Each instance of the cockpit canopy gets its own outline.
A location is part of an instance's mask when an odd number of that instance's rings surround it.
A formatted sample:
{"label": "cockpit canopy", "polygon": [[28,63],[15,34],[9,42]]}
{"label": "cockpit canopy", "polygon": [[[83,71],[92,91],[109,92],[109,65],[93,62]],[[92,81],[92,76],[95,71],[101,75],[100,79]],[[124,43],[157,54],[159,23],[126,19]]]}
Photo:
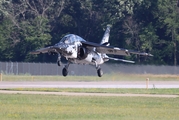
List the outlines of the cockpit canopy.
{"label": "cockpit canopy", "polygon": [[65,36],[60,40],[61,43],[68,44],[73,44],[75,42],[86,41],[84,39],[77,35],[71,34],[69,34]]}

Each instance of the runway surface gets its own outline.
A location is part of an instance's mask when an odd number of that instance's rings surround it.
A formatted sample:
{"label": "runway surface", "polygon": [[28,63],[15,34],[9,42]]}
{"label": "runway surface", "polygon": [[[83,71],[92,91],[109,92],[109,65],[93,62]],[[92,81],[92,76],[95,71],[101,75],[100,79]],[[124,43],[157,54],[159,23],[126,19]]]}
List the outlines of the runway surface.
{"label": "runway surface", "polygon": [[[22,88],[145,88],[147,87],[146,82],[147,81],[110,81],[92,82],[76,82],[68,81],[70,82],[62,81],[53,81],[49,82],[45,81],[27,82],[7,82],[3,81],[1,82],[0,83],[0,89]],[[160,97],[171,98],[175,98],[179,97],[178,95],[161,95],[143,94],[124,94],[106,93],[82,93],[64,92],[49,92],[31,91],[16,91],[0,90],[0,93],[3,94],[32,94],[51,95],[56,95],[75,96],[116,96],[135,97]],[[148,85],[148,88],[179,88],[179,81],[150,81]]]}
{"label": "runway surface", "polygon": [[[4,81],[0,82],[0,89],[17,88],[145,88],[147,87],[146,82],[147,81],[109,81],[91,82],[76,82],[68,81],[70,82],[64,81],[50,81],[50,82],[45,81],[41,81],[35,82],[37,81],[27,82],[9,82]],[[148,88],[179,88],[179,81],[149,81]]]}

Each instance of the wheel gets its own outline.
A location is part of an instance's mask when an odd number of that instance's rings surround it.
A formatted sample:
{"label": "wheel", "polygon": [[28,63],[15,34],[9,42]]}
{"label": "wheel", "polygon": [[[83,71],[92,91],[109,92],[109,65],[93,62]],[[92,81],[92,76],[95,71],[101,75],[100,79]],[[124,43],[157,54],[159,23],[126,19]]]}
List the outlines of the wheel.
{"label": "wheel", "polygon": [[102,77],[103,73],[103,71],[99,68],[97,71],[98,76],[101,77]]}
{"label": "wheel", "polygon": [[63,68],[62,73],[65,78],[68,74],[68,70],[65,68]]}
{"label": "wheel", "polygon": [[57,61],[57,65],[60,66],[61,66],[61,61]]}

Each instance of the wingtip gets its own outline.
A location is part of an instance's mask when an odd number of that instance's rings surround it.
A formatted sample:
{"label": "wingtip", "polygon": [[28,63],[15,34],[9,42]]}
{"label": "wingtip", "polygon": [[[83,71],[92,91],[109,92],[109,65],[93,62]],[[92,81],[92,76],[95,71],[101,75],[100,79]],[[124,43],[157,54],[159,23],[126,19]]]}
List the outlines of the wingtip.
{"label": "wingtip", "polygon": [[111,24],[107,24],[107,27],[112,27],[112,25]]}
{"label": "wingtip", "polygon": [[140,55],[153,57],[153,55],[149,53],[141,53]]}
{"label": "wingtip", "polygon": [[149,53],[148,52],[148,56],[153,57],[155,55],[153,55]]}

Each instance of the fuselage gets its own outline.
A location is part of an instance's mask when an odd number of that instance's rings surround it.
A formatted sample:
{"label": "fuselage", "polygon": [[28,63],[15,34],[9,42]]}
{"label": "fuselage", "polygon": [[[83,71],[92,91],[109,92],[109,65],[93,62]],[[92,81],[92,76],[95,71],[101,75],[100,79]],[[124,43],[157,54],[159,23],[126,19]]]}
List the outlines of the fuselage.
{"label": "fuselage", "polygon": [[60,41],[60,42],[55,45],[55,46],[59,47],[59,51],[57,51],[69,61],[72,63],[79,64],[95,64],[94,61],[98,64],[102,64],[106,61],[103,59],[105,55],[97,52],[96,53],[95,48],[90,48],[90,49],[83,46],[82,45],[82,40],[83,42],[86,41],[82,38],[78,36],[73,34],[71,34],[64,36]]}

